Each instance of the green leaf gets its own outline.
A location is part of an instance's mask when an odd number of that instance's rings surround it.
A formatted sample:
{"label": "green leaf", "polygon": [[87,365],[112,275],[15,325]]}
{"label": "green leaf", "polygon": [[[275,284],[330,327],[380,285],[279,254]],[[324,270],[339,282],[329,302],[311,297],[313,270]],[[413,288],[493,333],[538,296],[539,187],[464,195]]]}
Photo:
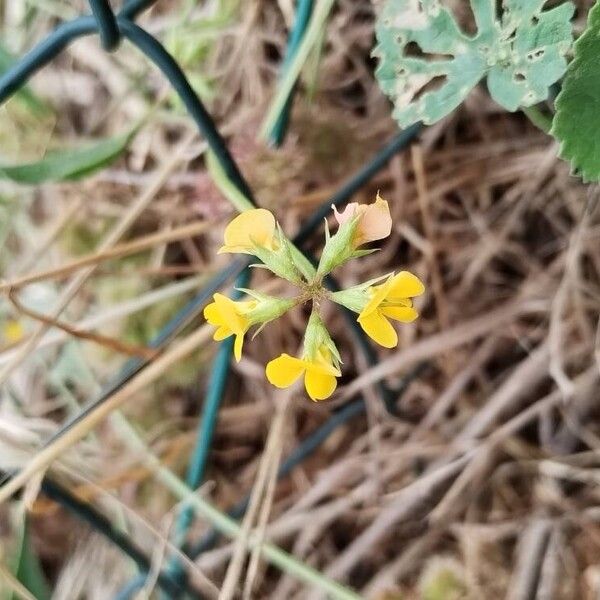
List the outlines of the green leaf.
{"label": "green leaf", "polygon": [[0,166],[0,178],[9,179],[19,183],[33,185],[49,181],[74,180],[85,176],[111,163],[123,153],[137,129],[124,135],[102,140],[90,145],[77,149],[70,149],[49,153],[42,159],[36,162],[11,166]]}
{"label": "green leaf", "polygon": [[376,24],[377,45],[373,52],[381,61],[375,73],[381,87],[395,105],[393,116],[403,128],[420,121],[430,125],[446,116],[461,104],[473,88],[486,77],[489,92],[494,100],[509,111],[515,111],[520,107],[529,107],[546,99],[551,85],[561,78],[567,67],[566,55],[572,43],[572,18],[575,6],[569,1],[549,10],[543,10],[546,0],[504,0],[501,18],[496,17],[496,0],[471,0],[471,7],[478,32],[471,37],[462,31],[450,11],[437,0],[387,0]]}
{"label": "green leaf", "polygon": [[600,181],[600,175],[600,2],[589,11],[587,28],[575,44],[574,49],[575,57],[569,67],[561,91],[556,100],[556,113],[551,132],[561,144],[560,156],[571,162],[573,172],[578,174],[586,181]]}
{"label": "green leaf", "polygon": [[37,556],[32,549],[28,534],[26,529],[26,532],[23,544],[17,576],[18,580],[32,593],[37,600],[43,600],[50,599],[51,595],[49,587],[41,568],[39,560]]}

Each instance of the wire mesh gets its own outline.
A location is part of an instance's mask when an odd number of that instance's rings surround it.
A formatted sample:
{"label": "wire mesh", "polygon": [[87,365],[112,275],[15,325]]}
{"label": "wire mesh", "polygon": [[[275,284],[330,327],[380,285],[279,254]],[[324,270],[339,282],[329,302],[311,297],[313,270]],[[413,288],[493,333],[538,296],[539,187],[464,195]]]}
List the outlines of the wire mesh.
{"label": "wire mesh", "polygon": [[[178,95],[232,184],[255,205],[253,194],[227,147],[213,120],[177,63],[156,38],[134,22],[137,16],[157,0],[128,0],[116,15],[107,0],[89,0],[91,13],[61,24],[0,77],[0,105],[4,102],[76,40],[84,36],[98,34],[103,48],[108,52],[116,50],[124,38],[145,55],[162,72]],[[144,583],[150,560],[128,537],[113,529],[109,521],[88,504],[72,496],[69,491],[46,477],[42,489],[44,493],[84,520],[117,546],[136,563],[141,572],[139,577],[119,593],[119,598],[127,598]],[[342,206],[381,169],[385,166],[392,156],[406,148],[422,129],[416,125],[394,137],[378,154],[311,215],[294,238],[295,244],[304,245],[319,227],[333,204]],[[231,344],[223,344],[217,356],[209,394],[205,399],[197,443],[190,461],[188,484],[195,488],[202,482],[217,414],[225,390],[229,362],[231,358]],[[163,347],[196,316],[214,293],[236,276],[248,277],[249,260],[236,260],[212,278],[197,295],[169,320],[149,345],[157,350]],[[283,477],[317,449],[336,428],[365,411],[364,399],[358,397],[340,409],[299,445],[281,465],[278,476]],[[136,358],[128,360],[114,380],[105,385],[100,394],[85,405],[80,412],[61,426],[45,445],[56,440],[148,365],[148,361]],[[201,597],[190,587],[184,572],[176,561],[158,574],[158,585],[171,599],[185,592],[192,597]],[[301,40],[312,10],[313,0],[300,0],[295,24],[288,43],[284,66],[290,61]],[[274,145],[281,143],[288,125],[292,97],[291,93],[270,136]],[[219,536],[213,531],[194,544],[182,546],[186,553],[193,557],[213,546]],[[183,544],[193,515],[189,510],[181,512],[176,543]],[[374,359],[373,350],[361,331],[357,330],[361,350],[372,365]],[[382,398],[388,407],[401,395],[404,383],[396,391],[380,390]],[[229,511],[232,516],[242,517],[248,502],[245,498]]]}

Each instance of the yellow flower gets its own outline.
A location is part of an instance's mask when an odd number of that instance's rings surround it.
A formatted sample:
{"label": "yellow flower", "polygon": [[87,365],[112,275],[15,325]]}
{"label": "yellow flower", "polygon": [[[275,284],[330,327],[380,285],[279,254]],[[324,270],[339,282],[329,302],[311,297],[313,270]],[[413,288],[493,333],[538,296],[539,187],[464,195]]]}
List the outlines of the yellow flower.
{"label": "yellow flower", "polygon": [[356,248],[366,243],[386,238],[391,234],[392,221],[387,201],[383,200],[378,193],[375,202],[368,205],[363,205],[356,203],[349,203],[343,213],[339,213],[335,205],[332,207],[339,225],[341,226],[358,216],[359,218],[352,240],[352,246]]}
{"label": "yellow flower", "polygon": [[25,334],[25,330],[20,322],[14,319],[10,319],[5,322],[3,329],[3,336],[8,344],[13,344],[17,343],[22,340]]}
{"label": "yellow flower", "polygon": [[253,254],[254,247],[257,246],[270,250],[276,250],[276,223],[273,214],[269,211],[265,209],[252,209],[244,212],[233,219],[226,228],[224,234],[224,246],[220,248],[219,253],[236,253]]}
{"label": "yellow flower", "polygon": [[317,351],[314,359],[303,358],[301,359],[293,357],[285,353],[270,361],[266,367],[266,376],[270,383],[279,388],[285,388],[291,386],[303,373],[305,387],[308,394],[313,401],[323,400],[332,395],[337,386],[336,377],[342,376],[340,370],[333,364],[330,350],[325,345],[321,345]]}
{"label": "yellow flower", "polygon": [[248,301],[240,301],[236,302],[225,296],[217,293],[213,295],[214,302],[206,306],[204,310],[204,315],[208,323],[217,327],[213,337],[214,340],[219,341],[235,334],[234,352],[235,358],[239,362],[241,358],[243,343],[245,334],[252,324],[247,315],[257,304],[256,300]]}
{"label": "yellow flower", "polygon": [[374,286],[369,289],[370,298],[358,317],[358,321],[362,328],[374,341],[387,348],[394,348],[398,342],[398,336],[388,318],[407,323],[414,321],[419,315],[413,307],[412,298],[423,294],[425,289],[423,283],[414,275],[405,270],[392,276],[382,285]]}

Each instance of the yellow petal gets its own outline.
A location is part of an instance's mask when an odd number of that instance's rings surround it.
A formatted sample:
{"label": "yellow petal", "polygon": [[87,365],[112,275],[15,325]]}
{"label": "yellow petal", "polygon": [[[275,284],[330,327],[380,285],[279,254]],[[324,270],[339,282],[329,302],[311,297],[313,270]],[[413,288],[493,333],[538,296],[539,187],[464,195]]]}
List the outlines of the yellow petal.
{"label": "yellow petal", "polygon": [[249,323],[246,318],[239,314],[236,302],[225,296],[217,293],[213,297],[219,313],[220,324],[225,325],[232,331],[237,334],[243,333],[249,328]]}
{"label": "yellow petal", "polygon": [[341,371],[332,364],[331,353],[325,345],[323,345],[319,348],[315,361],[305,361],[307,365],[307,368],[319,373],[328,375],[339,376],[341,375]]}
{"label": "yellow petal", "polygon": [[360,315],[361,317],[366,316],[375,311],[388,295],[393,284],[394,276],[390,276],[385,283],[374,287],[370,288],[374,293],[369,301],[364,308]]}
{"label": "yellow petal", "polygon": [[217,254],[233,253],[234,254],[252,254],[252,246],[232,246],[224,245],[218,249]]}
{"label": "yellow petal", "polygon": [[376,342],[382,346],[388,348],[394,348],[398,342],[397,334],[390,322],[381,314],[379,309],[365,316],[359,316],[358,321],[365,332]]}
{"label": "yellow petal", "polygon": [[335,376],[330,374],[325,374],[312,368],[308,367],[305,376],[305,387],[308,394],[313,401],[323,400],[331,396],[337,387],[337,381]]}
{"label": "yellow petal", "polygon": [[253,310],[258,304],[258,300],[248,300],[246,301],[239,301],[235,302],[236,310],[239,314],[244,315]]}
{"label": "yellow petal", "polygon": [[225,230],[224,235],[224,245],[219,252],[234,252],[251,253],[254,247],[254,244],[271,249],[272,248],[276,225],[274,216],[271,212],[265,209],[254,209],[243,212],[231,221]]}
{"label": "yellow petal", "polygon": [[422,295],[425,291],[425,287],[418,277],[407,271],[402,271],[393,277],[391,288],[388,298],[391,302],[396,298],[410,298]]}
{"label": "yellow petal", "polygon": [[290,386],[299,378],[306,368],[305,362],[299,359],[284,353],[278,357],[270,361],[266,367],[266,375],[269,382],[273,385],[279,388],[285,388]]}
{"label": "yellow petal", "polygon": [[241,333],[236,335],[234,345],[234,355],[237,362],[241,361],[243,343],[244,341],[244,333]]}
{"label": "yellow petal", "polygon": [[404,323],[408,323],[412,322],[418,318],[419,314],[414,308],[405,306],[388,306],[380,308],[381,313],[386,316],[393,319]]}
{"label": "yellow petal", "polygon": [[215,332],[212,338],[216,341],[221,341],[232,335],[233,333],[228,327],[224,326],[220,326]]}
{"label": "yellow petal", "polygon": [[204,310],[204,317],[208,323],[214,326],[220,326],[224,324],[223,319],[215,302],[214,302],[207,305]]}

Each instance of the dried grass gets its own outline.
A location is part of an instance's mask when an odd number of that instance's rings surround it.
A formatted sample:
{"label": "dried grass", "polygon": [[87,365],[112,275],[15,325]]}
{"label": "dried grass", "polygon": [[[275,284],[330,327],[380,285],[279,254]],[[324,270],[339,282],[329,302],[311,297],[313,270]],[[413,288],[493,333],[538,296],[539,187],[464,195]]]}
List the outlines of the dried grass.
{"label": "dried grass", "polygon": [[[401,328],[398,351],[379,351],[379,364],[368,369],[336,310],[327,317],[344,358],[345,376],[332,402],[313,406],[298,388],[286,400],[264,382],[263,365],[281,349],[295,350],[302,334],[303,316],[292,312],[281,326],[267,328],[233,369],[214,444],[205,496],[224,509],[253,492],[253,513],[245,525],[331,577],[347,582],[368,598],[426,597],[434,582],[447,581],[444,598],[596,598],[600,592],[598,485],[600,434],[596,399],[599,379],[600,229],[596,190],[583,187],[556,156],[556,145],[519,115],[503,113],[478,89],[453,117],[426,131],[413,151],[397,157],[355,199],[369,201],[378,190],[390,201],[396,230],[380,252],[342,269],[338,278],[347,285],[402,267],[418,273],[429,285],[418,323]],[[24,287],[19,298],[34,310],[59,315],[50,306],[60,304],[69,323],[140,345],[163,323],[190,288],[180,289],[169,267],[186,266],[201,275],[210,274],[230,260],[215,253],[231,208],[212,185],[199,159],[205,146],[195,142],[193,125],[173,104],[163,80],[131,49],[107,57],[93,40],[84,40],[37,77],[32,86],[55,103],[57,118],[33,143],[24,140],[13,156],[35,153],[42,138],[74,143],[79,136],[119,132],[142,114],[154,111],[126,159],[90,180],[70,185],[47,185],[34,192],[1,184],[0,193],[15,200],[1,262],[3,279],[13,282],[30,273],[94,264],[77,272],[69,284],[48,281]],[[212,108],[261,204],[274,210],[287,231],[294,232],[303,219],[397,130],[371,72],[372,6],[369,1],[339,0],[329,25],[313,99],[301,92],[295,106],[289,139],[281,150],[264,149],[254,138],[272,92],[283,47],[289,3],[246,3],[213,34],[201,61],[185,60],[188,71],[216,83]],[[31,335],[18,347],[0,352],[4,385],[0,398],[0,466],[17,466],[119,366],[121,358],[113,352],[23,320]],[[168,467],[183,473],[190,449],[215,347],[202,330],[194,331],[185,352],[201,347],[176,368],[162,369],[178,351],[158,357],[148,372],[119,394],[129,420]],[[142,456],[133,452],[111,420],[60,460],[62,478],[86,497],[105,506],[94,489],[72,476],[75,471],[107,491],[147,523],[163,523],[175,506],[172,495],[152,478]],[[110,597],[132,574],[129,564],[57,507],[40,498],[33,504],[33,540],[59,596],[72,589],[89,598]],[[197,566],[219,588],[227,579],[231,597],[287,599],[316,598],[303,585],[247,554],[244,545],[227,542],[197,559]],[[272,475],[279,460],[343,402],[364,391],[369,413],[337,429],[312,457],[275,485]],[[164,2],[144,20],[153,32],[187,39],[219,3],[209,0],[185,19]],[[397,401],[398,417],[387,414],[372,387],[381,379],[394,383],[423,361],[429,366]],[[20,18],[16,9],[5,14],[7,41],[18,51],[48,30],[54,18],[42,9],[19,36],[14,30]],[[110,517],[127,525],[138,542],[159,562],[166,547],[112,504]],[[156,233],[156,245],[133,259],[116,258],[124,234],[132,240]],[[198,218],[211,224],[205,233],[179,242],[171,232]],[[30,128],[7,109],[0,117],[1,132]],[[152,310],[144,299],[156,289],[165,311]],[[0,306],[0,318],[19,317],[6,299]],[[198,519],[190,536],[196,540],[208,526]],[[272,284],[258,271],[253,282],[260,287]],[[72,12],[65,3],[47,2],[55,10]],[[307,70],[303,90],[314,84]],[[146,329],[133,320],[140,310]]]}

